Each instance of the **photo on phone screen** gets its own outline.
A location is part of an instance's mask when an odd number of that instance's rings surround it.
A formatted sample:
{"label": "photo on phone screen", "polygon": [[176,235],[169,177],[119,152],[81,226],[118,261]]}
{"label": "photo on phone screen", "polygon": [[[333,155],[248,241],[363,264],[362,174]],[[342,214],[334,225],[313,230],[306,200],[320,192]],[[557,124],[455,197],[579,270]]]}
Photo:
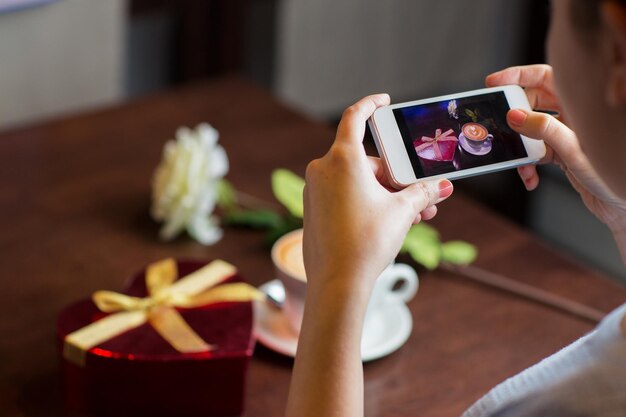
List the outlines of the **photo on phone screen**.
{"label": "photo on phone screen", "polygon": [[490,93],[394,109],[393,112],[410,159],[416,178],[438,175],[528,157],[527,153],[520,135],[509,127],[506,120],[506,114],[510,108],[504,91]]}

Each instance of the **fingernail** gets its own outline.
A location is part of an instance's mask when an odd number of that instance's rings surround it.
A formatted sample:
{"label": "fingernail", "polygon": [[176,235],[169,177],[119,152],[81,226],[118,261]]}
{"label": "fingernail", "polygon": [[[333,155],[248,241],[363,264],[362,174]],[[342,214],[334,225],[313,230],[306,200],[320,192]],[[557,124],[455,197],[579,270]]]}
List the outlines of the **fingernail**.
{"label": "fingernail", "polygon": [[453,190],[453,186],[451,182],[448,180],[443,180],[438,183],[439,189],[439,197],[440,201],[448,197],[452,194]]}
{"label": "fingernail", "polygon": [[520,110],[514,109],[515,110],[511,110],[508,114],[508,118],[511,124],[518,126],[523,126],[525,123],[527,118],[527,114],[524,112]]}

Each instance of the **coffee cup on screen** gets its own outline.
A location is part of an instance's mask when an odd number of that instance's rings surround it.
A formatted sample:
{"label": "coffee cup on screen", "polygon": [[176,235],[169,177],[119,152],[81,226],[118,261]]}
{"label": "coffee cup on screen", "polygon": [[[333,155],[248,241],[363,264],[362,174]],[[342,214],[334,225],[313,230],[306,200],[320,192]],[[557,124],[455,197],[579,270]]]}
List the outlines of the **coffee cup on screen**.
{"label": "coffee cup on screen", "polygon": [[[283,236],[275,243],[272,249],[272,259],[275,266],[277,277],[285,288],[285,300],[283,306],[283,313],[293,331],[299,335],[304,309],[306,290],[306,275],[303,262],[302,241],[302,229],[298,229]],[[377,279],[372,291],[366,314],[363,333],[365,338],[368,333],[379,331],[382,322],[375,320],[381,316],[376,313],[392,303],[406,303],[414,297],[418,288],[418,278],[416,273],[410,266],[403,264],[390,264]]]}
{"label": "coffee cup on screen", "polygon": [[478,123],[471,122],[463,125],[461,130],[464,137],[469,146],[474,148],[478,148],[482,147],[484,143],[488,140],[493,139],[493,135],[489,134],[489,133],[486,127]]}

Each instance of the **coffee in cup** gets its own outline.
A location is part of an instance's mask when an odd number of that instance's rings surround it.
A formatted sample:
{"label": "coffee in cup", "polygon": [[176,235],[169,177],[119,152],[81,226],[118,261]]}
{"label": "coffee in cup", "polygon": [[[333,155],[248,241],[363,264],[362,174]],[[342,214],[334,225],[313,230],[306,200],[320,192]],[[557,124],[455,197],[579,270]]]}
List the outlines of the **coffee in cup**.
{"label": "coffee in cup", "polygon": [[487,138],[488,132],[486,128],[482,125],[478,123],[466,123],[462,128],[462,132],[467,139],[474,141],[482,141]]}
{"label": "coffee in cup", "polygon": [[467,141],[470,146],[474,148],[479,148],[483,145],[486,140],[493,138],[493,135],[489,134],[489,133],[486,127],[478,123],[471,122],[463,125],[462,128],[462,134]]}
{"label": "coffee in cup", "polygon": [[299,280],[306,281],[306,275],[304,265],[302,245],[302,230],[300,229],[292,233],[285,235],[276,246],[275,261],[287,274]]}
{"label": "coffee in cup", "polygon": [[303,259],[302,241],[303,229],[298,229],[283,236],[275,242],[272,248],[271,256],[275,267],[276,276],[281,282],[285,290],[285,300],[283,306],[283,312],[291,328],[294,332],[299,333],[303,316],[306,291],[306,276]]}

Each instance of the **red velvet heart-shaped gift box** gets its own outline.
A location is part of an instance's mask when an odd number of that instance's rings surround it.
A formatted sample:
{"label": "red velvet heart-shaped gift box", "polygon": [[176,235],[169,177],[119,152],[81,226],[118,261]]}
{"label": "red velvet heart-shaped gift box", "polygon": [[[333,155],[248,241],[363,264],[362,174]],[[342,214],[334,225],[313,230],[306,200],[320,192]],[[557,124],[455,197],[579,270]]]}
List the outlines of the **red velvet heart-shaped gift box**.
{"label": "red velvet heart-shaped gift box", "polygon": [[[211,351],[197,353],[180,353],[147,323],[112,338],[87,351],[82,365],[76,364],[60,355],[64,379],[67,405],[70,409],[99,416],[174,416],[179,417],[234,416],[243,413],[244,392],[247,369],[254,348],[252,307],[251,302],[219,302],[195,308],[176,308],[183,319],[206,342],[216,347]],[[99,310],[92,300],[84,300],[70,306],[61,312],[57,325],[58,344],[62,353],[65,336],[107,315]],[[134,276],[124,293],[136,297],[144,297],[148,294],[144,270]],[[207,262],[189,261],[177,261],[179,276],[183,277],[203,267]],[[236,273],[223,283],[239,282],[243,279]]]}

